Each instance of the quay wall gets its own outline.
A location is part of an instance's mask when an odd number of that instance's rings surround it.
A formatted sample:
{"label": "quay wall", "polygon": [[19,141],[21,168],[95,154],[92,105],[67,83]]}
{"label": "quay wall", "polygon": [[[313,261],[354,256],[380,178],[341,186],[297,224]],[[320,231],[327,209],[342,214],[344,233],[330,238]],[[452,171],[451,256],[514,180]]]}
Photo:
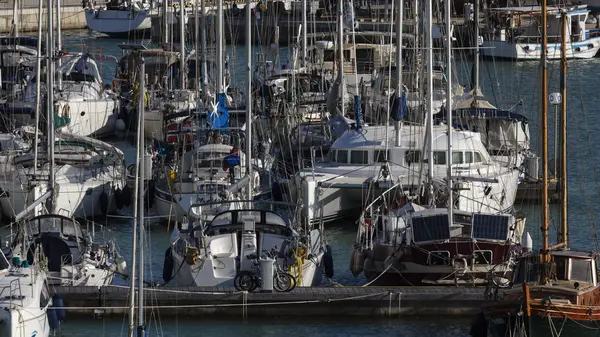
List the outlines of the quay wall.
{"label": "quay wall", "polygon": [[[61,21],[63,30],[70,30],[83,29],[87,27],[84,11],[81,0],[61,0]],[[30,0],[21,0],[18,2],[19,32],[36,32],[38,28],[38,18],[40,13],[38,11],[38,1]],[[10,1],[0,0],[0,34],[6,34],[11,32],[12,25],[14,0]],[[42,19],[42,27],[45,28],[46,24],[47,13],[46,0],[40,0],[43,2]]]}

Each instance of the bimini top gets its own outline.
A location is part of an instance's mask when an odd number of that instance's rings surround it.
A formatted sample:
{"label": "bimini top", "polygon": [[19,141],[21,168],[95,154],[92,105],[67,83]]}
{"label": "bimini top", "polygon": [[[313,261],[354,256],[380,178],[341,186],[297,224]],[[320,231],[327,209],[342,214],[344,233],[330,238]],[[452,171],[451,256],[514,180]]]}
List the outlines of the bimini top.
{"label": "bimini top", "polygon": [[46,233],[57,233],[64,237],[70,237],[83,238],[83,233],[80,224],[74,220],[68,217],[56,214],[50,214],[46,215],[41,215],[26,221],[24,227],[26,235],[34,237]]}
{"label": "bimini top", "polygon": [[274,212],[269,210],[245,209],[240,210],[230,210],[217,214],[207,226],[205,230],[205,234],[212,235],[222,232],[222,230],[235,231],[240,230],[244,230],[246,221],[254,221],[254,230],[276,229],[283,230],[286,235],[292,234],[293,230],[291,227],[281,216]]}
{"label": "bimini top", "polygon": [[[522,7],[509,7],[489,8],[490,11],[494,12],[503,13],[526,14],[539,14],[542,10],[541,6],[524,6]],[[560,14],[560,11],[563,9],[567,11],[567,15],[572,14],[578,14],[585,13],[589,12],[586,5],[579,5],[565,8],[561,8],[553,6],[548,6],[546,11],[550,14]]]}
{"label": "bimini top", "polygon": [[[331,149],[384,148],[386,144],[386,126],[369,126],[358,130],[350,130],[341,135],[332,145]],[[404,126],[401,132],[401,147],[418,150],[423,148],[426,131],[426,126]],[[452,131],[453,147],[457,150],[464,149],[477,149],[486,152],[481,140],[481,136],[479,133],[467,131]],[[433,127],[434,144],[434,149],[443,150],[447,150],[447,127],[443,125],[437,125]],[[387,131],[387,141],[390,148],[395,147],[395,139],[396,135],[394,127],[390,126]]]}
{"label": "bimini top", "polygon": [[[490,108],[462,108],[458,109],[454,109],[452,114],[454,118],[484,119],[508,120],[524,122],[528,122],[528,118],[523,115],[509,111],[505,110],[501,110]],[[441,119],[446,117],[439,114],[433,117],[438,117]]]}

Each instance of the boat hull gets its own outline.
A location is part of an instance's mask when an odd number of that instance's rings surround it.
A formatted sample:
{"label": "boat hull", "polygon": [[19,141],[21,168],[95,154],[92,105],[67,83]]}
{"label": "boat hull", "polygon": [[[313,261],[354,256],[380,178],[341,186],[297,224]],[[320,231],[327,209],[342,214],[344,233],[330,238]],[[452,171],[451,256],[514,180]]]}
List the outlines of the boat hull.
{"label": "boat hull", "polygon": [[150,12],[146,10],[137,11],[121,10],[91,9],[86,9],[85,12],[86,20],[88,28],[92,30],[110,35],[122,35],[133,31],[138,32],[142,32],[151,29],[151,19]]}
{"label": "boat hull", "polygon": [[[112,182],[96,181],[92,180],[82,184],[78,183],[57,183],[58,189],[58,195],[55,199],[55,208],[60,213],[65,211],[70,215],[83,218],[101,216],[105,215],[116,210],[116,205],[114,191],[118,188],[124,187],[118,182]],[[45,183],[40,184],[32,189],[29,189],[27,182],[21,182],[17,179],[13,180],[5,181],[0,182],[0,187],[3,192],[0,197],[0,205],[3,215],[11,219],[24,210],[27,205],[28,205],[45,192],[47,188]],[[104,192],[107,197],[108,207],[105,211],[101,205],[101,199]]]}
{"label": "boat hull", "polygon": [[[487,323],[487,328],[488,336],[495,337],[502,337],[510,335],[515,336],[552,336],[557,334],[552,331],[560,331],[564,332],[565,336],[579,336],[577,337],[598,336],[599,329],[597,321],[587,320],[575,320],[570,318],[558,317],[551,318],[537,315],[534,315],[528,319],[524,316],[518,315],[513,315],[503,318],[488,318]],[[478,337],[481,335],[473,335],[473,337]]]}
{"label": "boat hull", "polygon": [[[481,53],[484,57],[488,57],[519,60],[539,60],[541,56],[541,45],[536,43],[516,43],[509,41],[493,40],[483,41]],[[566,45],[566,59],[587,59],[592,58],[597,54],[600,47],[600,37],[596,37],[580,42],[568,42]],[[560,43],[549,43],[547,47],[547,58],[551,60],[556,59],[560,59],[562,55]]]}

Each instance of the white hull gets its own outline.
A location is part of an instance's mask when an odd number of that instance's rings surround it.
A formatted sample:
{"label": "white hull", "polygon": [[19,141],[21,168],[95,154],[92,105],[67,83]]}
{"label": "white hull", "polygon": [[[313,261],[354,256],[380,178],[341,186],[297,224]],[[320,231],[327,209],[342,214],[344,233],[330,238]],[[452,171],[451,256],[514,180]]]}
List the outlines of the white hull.
{"label": "white hull", "polygon": [[89,9],[85,9],[85,13],[87,25],[89,29],[102,33],[111,34],[127,33],[131,31],[141,31],[151,29],[151,15],[150,11],[146,10],[137,11],[125,10]]}
{"label": "white hull", "polygon": [[[208,259],[195,265],[190,265],[184,261],[182,256],[173,251],[174,273],[176,282],[180,286],[233,286],[233,281],[236,275],[235,268],[222,268],[224,265],[228,267],[235,267],[235,262],[231,259],[231,265],[222,259]],[[297,286],[302,287],[310,287],[320,285],[322,278],[322,267],[321,263],[323,256],[323,253],[313,259],[319,262],[318,265],[307,259],[302,268],[302,277],[297,279]]]}
{"label": "white hull", "polygon": [[70,102],[62,101],[57,102],[59,112],[66,108],[69,112],[70,122],[62,128],[71,134],[81,136],[92,136],[108,134],[114,132],[114,125],[118,111],[118,101],[111,99],[100,99],[98,100],[90,100]]}
{"label": "white hull", "polygon": [[[55,199],[56,210],[60,213],[66,212],[70,215],[77,217],[88,217],[101,216],[106,214],[102,209],[100,200],[103,192],[108,196],[108,212],[112,212],[116,209],[113,191],[118,187],[123,188],[119,182],[107,182],[100,180],[90,180],[82,183],[78,182],[68,183],[57,179],[58,195]],[[12,218],[25,209],[26,206],[47,191],[47,185],[42,183],[32,190],[28,190],[28,182],[24,179],[22,182],[17,178],[13,180],[5,180],[0,182],[0,187],[5,192],[0,199],[0,204],[3,215]]]}
{"label": "white hull", "polygon": [[[2,270],[2,275],[0,278],[0,288],[4,290],[0,302],[0,336],[5,337],[20,337],[24,336],[39,337],[45,337],[49,336],[51,330],[47,312],[48,307],[52,305],[52,301],[49,295],[44,282],[46,279],[46,274],[39,266],[35,265],[38,261],[34,261],[34,265],[26,268],[22,268],[10,267]],[[3,264],[8,262],[2,253]]]}
{"label": "white hull", "polygon": [[[481,51],[484,56],[490,57],[510,59],[521,60],[539,60],[541,55],[541,45],[536,43],[515,43],[510,41],[493,40],[489,41],[484,41],[482,47]],[[566,47],[566,59],[586,59],[593,58],[597,53],[600,48],[600,37],[594,37],[585,41],[579,42],[567,42]],[[560,59],[562,55],[560,43],[548,43],[547,50],[547,56],[549,60]]]}
{"label": "white hull", "polygon": [[92,286],[97,287],[109,285],[111,284],[114,277],[114,271],[112,270],[96,268],[93,264],[87,263],[74,266],[72,265],[63,265],[60,272],[49,272],[48,279],[48,285],[67,286]]}
{"label": "white hull", "polygon": [[[385,183],[378,187],[368,185],[368,178],[338,176],[333,174],[318,174],[314,179],[310,172],[302,172],[300,177],[296,176],[296,184],[300,184],[303,202],[305,206],[303,211],[310,221],[317,222],[321,219],[325,222],[335,221],[360,211],[368,197],[370,188],[370,196],[378,195],[389,187],[389,182]],[[485,212],[494,213],[509,210],[513,205],[517,194],[519,170],[511,170],[497,177],[501,180],[497,183],[490,183],[474,181],[455,182],[455,186],[461,184],[456,208],[468,212]],[[410,182],[417,182],[417,176],[403,178],[403,186],[410,187]],[[333,187],[322,187],[329,182],[334,182]],[[291,195],[298,195],[297,191],[291,191]],[[485,192],[487,187],[491,188],[489,192]],[[441,180],[440,185],[445,184]]]}

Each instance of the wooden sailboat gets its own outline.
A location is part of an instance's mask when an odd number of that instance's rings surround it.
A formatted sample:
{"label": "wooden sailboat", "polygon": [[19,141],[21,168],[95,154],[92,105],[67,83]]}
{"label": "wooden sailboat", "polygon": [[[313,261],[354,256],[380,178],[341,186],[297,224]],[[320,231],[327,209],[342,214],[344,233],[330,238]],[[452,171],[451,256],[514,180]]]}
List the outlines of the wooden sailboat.
{"label": "wooden sailboat", "polygon": [[[566,61],[564,50],[566,46],[566,14],[562,13],[562,39],[563,57],[561,61],[562,123],[560,151],[561,155],[561,178],[562,196],[560,242],[553,246],[549,246],[548,181],[548,121],[547,90],[546,55],[547,31],[543,29],[542,62],[543,66],[542,85],[543,108],[542,113],[542,140],[543,192],[542,233],[543,245],[539,254],[522,257],[518,263],[514,280],[515,288],[504,291],[504,299],[487,304],[478,318],[472,326],[471,335],[475,337],[491,335],[498,336],[597,336],[600,331],[600,289],[597,272],[597,253],[568,249],[567,230],[567,192],[566,139],[566,103],[565,94]],[[545,16],[542,17],[541,27],[546,27]],[[542,3],[545,12],[546,1]]]}

